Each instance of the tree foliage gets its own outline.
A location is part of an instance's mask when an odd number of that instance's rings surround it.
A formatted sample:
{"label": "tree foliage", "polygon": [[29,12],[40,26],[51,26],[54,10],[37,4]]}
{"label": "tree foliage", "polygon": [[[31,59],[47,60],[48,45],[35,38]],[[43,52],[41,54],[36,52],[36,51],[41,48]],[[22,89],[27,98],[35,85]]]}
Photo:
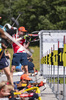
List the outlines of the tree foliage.
{"label": "tree foliage", "polygon": [[10,23],[11,25],[11,17],[14,17],[16,19],[19,14],[19,12],[23,12],[22,13],[18,20],[19,21],[19,25],[21,26],[25,26],[28,31],[30,32],[40,30],[52,30],[50,29],[55,30],[55,29],[60,30],[65,30],[66,28],[65,29],[66,23],[66,0],[0,0],[0,17],[1,15],[2,19],[0,19],[0,24],[3,25],[6,23]]}

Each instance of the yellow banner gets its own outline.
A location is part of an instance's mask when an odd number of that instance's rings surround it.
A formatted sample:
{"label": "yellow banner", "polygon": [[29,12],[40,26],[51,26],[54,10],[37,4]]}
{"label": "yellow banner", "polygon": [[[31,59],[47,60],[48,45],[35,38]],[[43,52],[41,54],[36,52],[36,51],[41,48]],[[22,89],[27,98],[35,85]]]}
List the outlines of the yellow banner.
{"label": "yellow banner", "polygon": [[66,64],[66,44],[64,44],[63,53],[63,65],[65,68]]}
{"label": "yellow banner", "polygon": [[59,66],[63,66],[63,48],[58,48],[58,64]]}
{"label": "yellow banner", "polygon": [[49,65],[51,65],[51,52],[49,55]]}
{"label": "yellow banner", "polygon": [[53,65],[58,65],[58,50],[54,50],[53,53]]}

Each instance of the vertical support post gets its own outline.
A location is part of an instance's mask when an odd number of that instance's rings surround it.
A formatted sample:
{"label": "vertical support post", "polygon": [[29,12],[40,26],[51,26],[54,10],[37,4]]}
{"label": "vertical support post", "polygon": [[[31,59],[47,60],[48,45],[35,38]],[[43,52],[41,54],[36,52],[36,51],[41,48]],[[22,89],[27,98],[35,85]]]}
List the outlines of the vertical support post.
{"label": "vertical support post", "polygon": [[[51,82],[50,86],[52,89],[52,63],[51,66]],[[51,49],[51,54],[52,52],[52,47]]]}
{"label": "vertical support post", "polygon": [[48,82],[49,78],[48,73],[49,75],[48,71],[48,67],[47,60],[48,50],[46,53],[46,60],[47,72],[47,77],[46,77],[47,79],[47,83],[50,83]]}
{"label": "vertical support post", "polygon": [[49,84],[49,71],[48,60],[48,50],[46,56],[46,62],[48,71],[47,80]]}
{"label": "vertical support post", "polygon": [[[55,91],[55,65],[53,65],[53,78],[54,76],[53,85],[53,92],[55,93],[54,89]],[[55,45],[53,45],[53,52],[55,49]]]}
{"label": "vertical support post", "polygon": [[41,73],[41,33],[40,36],[40,45],[39,43],[40,47],[40,75]]}
{"label": "vertical support post", "polygon": [[50,82],[49,86],[51,87],[51,67],[50,60],[50,56],[51,50],[49,50],[49,64],[50,76],[49,74],[50,78],[49,80]]}
{"label": "vertical support post", "polygon": [[[49,67],[49,87],[50,85],[50,65],[48,65]],[[49,49],[49,53],[50,55],[50,51]],[[48,58],[48,60],[49,60],[49,59]]]}
{"label": "vertical support post", "polygon": [[[65,83],[65,66],[63,66],[63,100],[66,100],[66,94]],[[64,35],[64,37],[64,44],[66,44],[65,40],[66,42],[65,37]],[[63,55],[65,56],[65,54]],[[66,58],[66,57],[63,57],[65,58]],[[65,59],[64,60],[65,63]]]}
{"label": "vertical support post", "polygon": [[[49,76],[48,74],[49,80],[49,87],[50,85],[50,65],[48,63],[49,72]],[[48,55],[50,53],[50,49],[49,51]],[[48,60],[49,60],[49,59],[48,58]]]}
{"label": "vertical support post", "polygon": [[41,33],[40,36],[40,72],[42,77],[43,73],[43,64],[41,64],[41,59],[43,56],[43,33]]}
{"label": "vertical support post", "polygon": [[[57,91],[56,96],[58,100],[59,100],[59,66],[58,64],[57,73]],[[58,42],[58,49],[59,47],[59,40]]]}
{"label": "vertical support post", "polygon": [[63,100],[66,100],[66,96],[65,87],[65,67],[63,67]]}

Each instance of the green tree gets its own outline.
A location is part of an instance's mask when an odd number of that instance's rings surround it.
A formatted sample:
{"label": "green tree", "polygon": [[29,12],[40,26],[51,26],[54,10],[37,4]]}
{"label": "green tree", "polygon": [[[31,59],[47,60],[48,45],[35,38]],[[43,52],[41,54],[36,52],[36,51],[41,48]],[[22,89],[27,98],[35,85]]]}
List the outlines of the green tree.
{"label": "green tree", "polygon": [[66,8],[65,3],[66,5],[66,0],[0,0],[0,14],[1,14],[3,18],[2,20],[2,24],[3,26],[6,22],[11,23],[11,20],[10,22],[11,17],[17,18],[17,17],[20,11],[21,13],[22,11],[22,15],[21,15],[18,20],[20,25],[21,26],[25,26],[28,31],[30,32],[38,30],[44,30],[42,29],[46,30],[55,29],[60,30],[58,29],[62,30],[66,29],[65,27],[66,23]]}

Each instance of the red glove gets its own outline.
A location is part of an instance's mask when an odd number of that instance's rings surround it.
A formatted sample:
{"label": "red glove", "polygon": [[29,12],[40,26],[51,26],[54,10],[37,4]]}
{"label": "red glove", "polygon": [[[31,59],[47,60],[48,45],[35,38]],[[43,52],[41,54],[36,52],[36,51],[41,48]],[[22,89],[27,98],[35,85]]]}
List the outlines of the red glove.
{"label": "red glove", "polygon": [[38,86],[40,87],[44,85],[43,81],[42,80]]}

